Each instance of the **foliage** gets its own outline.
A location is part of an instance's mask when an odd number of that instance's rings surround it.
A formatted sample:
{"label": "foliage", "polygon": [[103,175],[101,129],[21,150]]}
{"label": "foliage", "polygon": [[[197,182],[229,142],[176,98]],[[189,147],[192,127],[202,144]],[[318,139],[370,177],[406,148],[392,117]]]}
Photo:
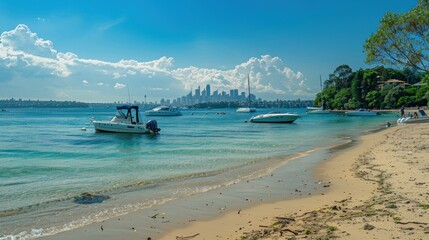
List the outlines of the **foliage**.
{"label": "foliage", "polygon": [[[334,73],[330,74],[329,79],[325,81],[325,88],[322,92],[317,94],[314,102],[314,106],[321,106],[323,101],[325,108],[334,109],[377,108],[375,109],[386,108],[398,108],[402,106],[424,106],[428,104],[429,98],[429,74],[422,75],[420,72],[410,71],[410,69],[397,70],[380,66],[368,69],[360,69],[354,73],[347,65],[341,65],[335,69]],[[390,79],[395,79],[405,81],[419,82],[418,86],[406,85],[400,85],[393,83],[385,83]]]}
{"label": "foliage", "polygon": [[348,109],[348,107],[346,104],[351,98],[351,92],[350,88],[344,88],[335,94],[335,95],[332,106],[337,109]]}
{"label": "foliage", "polygon": [[401,14],[387,12],[381,20],[378,31],[369,37],[365,43],[366,63],[374,63],[378,62],[387,65],[400,66],[418,70],[425,72],[429,72],[429,5],[427,0],[419,1],[417,6],[408,12]]}
{"label": "foliage", "polygon": [[[328,109],[347,109],[364,107],[375,108],[397,108],[401,106],[427,106],[429,101],[429,0],[419,0],[417,6],[404,14],[400,14],[387,12],[382,19],[378,31],[368,38],[365,44],[366,58],[366,63],[373,63],[378,62],[390,66],[401,66],[402,70],[380,66],[369,69],[360,69],[355,72],[346,64],[338,66],[324,83],[325,89],[316,96],[315,102],[319,107],[323,102]],[[385,82],[392,79],[403,81],[407,84],[399,84],[394,81],[390,83]]]}
{"label": "foliage", "polygon": [[372,108],[381,108],[381,106],[382,100],[380,91],[372,90],[374,91],[370,91],[366,96],[365,99],[368,104],[369,107]]}

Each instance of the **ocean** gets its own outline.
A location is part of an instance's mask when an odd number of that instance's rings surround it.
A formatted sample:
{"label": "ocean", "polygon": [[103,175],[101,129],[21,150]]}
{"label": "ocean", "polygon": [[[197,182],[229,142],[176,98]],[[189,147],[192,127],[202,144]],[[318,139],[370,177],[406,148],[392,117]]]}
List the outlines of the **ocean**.
{"label": "ocean", "polygon": [[[182,110],[183,116],[169,117],[155,117],[161,130],[160,134],[152,135],[95,133],[89,119],[108,120],[115,115],[115,108],[99,108],[78,109],[8,109],[0,115],[0,239],[29,239],[64,231],[138,210],[157,206],[193,195],[200,194],[268,174],[273,167],[278,165],[278,159],[306,152],[317,154],[317,149],[325,149],[348,141],[368,132],[385,127],[387,122],[396,123],[397,113],[388,113],[373,117],[348,117],[341,114],[306,114],[304,109],[258,109],[258,113],[236,113],[234,109],[194,109]],[[251,116],[272,111],[297,112],[301,117],[292,124],[267,124],[245,123]],[[102,203],[84,205],[75,203],[73,198],[85,192],[106,195],[110,197]],[[145,121],[150,119],[142,115]]]}

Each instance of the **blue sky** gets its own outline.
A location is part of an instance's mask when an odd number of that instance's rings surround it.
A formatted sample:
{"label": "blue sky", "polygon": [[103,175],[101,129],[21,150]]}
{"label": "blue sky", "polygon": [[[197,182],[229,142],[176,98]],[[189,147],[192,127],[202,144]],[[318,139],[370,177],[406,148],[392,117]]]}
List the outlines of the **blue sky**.
{"label": "blue sky", "polygon": [[124,101],[128,98],[126,87],[130,89],[135,100],[141,101],[146,93],[150,101],[181,96],[201,85],[211,84],[213,89],[228,90],[235,87],[244,92],[247,73],[251,76],[252,92],[265,99],[312,99],[319,90],[319,74],[325,79],[341,64],[348,64],[354,70],[367,67],[364,62],[363,44],[370,34],[376,31],[380,20],[386,11],[403,13],[415,6],[417,1],[405,0],[401,1],[381,0],[341,1],[337,0],[323,1],[272,0],[258,1],[198,1],[194,0],[170,1],[33,1],[5,0],[0,2],[0,31],[1,35],[0,54],[0,99],[7,98],[74,100],[97,102]]}

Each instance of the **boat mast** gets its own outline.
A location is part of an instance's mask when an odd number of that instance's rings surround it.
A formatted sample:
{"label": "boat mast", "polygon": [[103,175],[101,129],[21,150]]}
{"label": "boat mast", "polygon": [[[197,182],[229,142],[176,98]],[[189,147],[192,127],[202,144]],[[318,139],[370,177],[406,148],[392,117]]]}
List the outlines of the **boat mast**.
{"label": "boat mast", "polygon": [[321,104],[322,102],[321,106],[323,111],[324,110],[324,106],[323,93],[323,88],[321,74],[319,75],[320,77],[320,81],[321,95]]}
{"label": "boat mast", "polygon": [[128,93],[129,103],[131,106],[131,101],[130,94],[129,87],[127,86]]}
{"label": "boat mast", "polygon": [[251,100],[250,85],[250,79],[249,75],[251,74],[248,74],[248,95],[249,93],[248,98],[248,102],[250,108]]}

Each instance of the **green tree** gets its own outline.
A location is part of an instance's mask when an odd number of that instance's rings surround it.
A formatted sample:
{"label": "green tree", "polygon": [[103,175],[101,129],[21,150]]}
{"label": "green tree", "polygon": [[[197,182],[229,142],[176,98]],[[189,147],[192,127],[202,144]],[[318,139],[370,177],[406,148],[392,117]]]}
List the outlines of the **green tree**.
{"label": "green tree", "polygon": [[429,106],[429,74],[426,74],[420,82],[420,84],[422,84],[416,91],[415,97],[416,105],[421,106]]}
{"label": "green tree", "polygon": [[352,95],[352,102],[353,108],[358,108],[363,107],[364,103],[364,99],[362,97],[362,86],[364,82],[364,71],[361,69],[354,74],[354,77],[352,81],[351,91]]}
{"label": "green tree", "polygon": [[404,103],[400,104],[399,101],[400,98],[406,96],[405,92],[403,87],[399,86],[397,86],[392,88],[387,92],[387,93],[384,98],[384,100],[383,104],[384,108],[389,108],[387,109],[393,108],[397,108],[403,105],[407,106],[409,105],[408,103]]}
{"label": "green tree", "polygon": [[413,68],[425,72],[429,72],[429,5],[427,0],[420,0],[417,6],[404,14],[400,14],[387,12],[382,19],[378,31],[372,35],[365,42],[366,62],[371,63],[379,62],[386,65],[393,65]]}
{"label": "green tree", "polygon": [[369,107],[374,108],[381,108],[381,104],[383,99],[381,94],[380,91],[374,90],[369,92],[368,93],[365,99],[368,104]]}
{"label": "green tree", "polygon": [[338,90],[351,87],[351,82],[353,78],[354,74],[352,69],[347,65],[344,64],[339,66],[335,69],[333,74],[330,75],[330,78],[332,78],[337,89]]}
{"label": "green tree", "polygon": [[343,109],[348,108],[348,105],[345,104],[348,103],[352,96],[350,88],[344,88],[335,94],[335,95],[332,106],[336,109]]}

